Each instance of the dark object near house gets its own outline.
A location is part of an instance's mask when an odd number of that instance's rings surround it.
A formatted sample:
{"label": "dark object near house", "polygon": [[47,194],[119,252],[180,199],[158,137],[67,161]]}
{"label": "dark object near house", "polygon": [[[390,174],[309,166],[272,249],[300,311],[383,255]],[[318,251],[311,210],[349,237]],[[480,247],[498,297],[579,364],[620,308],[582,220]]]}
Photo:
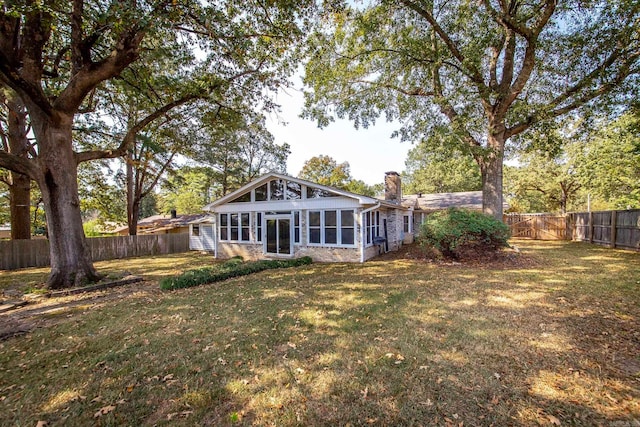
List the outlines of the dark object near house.
{"label": "dark object near house", "polygon": [[373,244],[379,247],[378,252],[382,252],[383,248],[385,248],[384,250],[385,254],[388,250],[386,248],[387,239],[383,237],[379,236],[377,236],[373,238]]}

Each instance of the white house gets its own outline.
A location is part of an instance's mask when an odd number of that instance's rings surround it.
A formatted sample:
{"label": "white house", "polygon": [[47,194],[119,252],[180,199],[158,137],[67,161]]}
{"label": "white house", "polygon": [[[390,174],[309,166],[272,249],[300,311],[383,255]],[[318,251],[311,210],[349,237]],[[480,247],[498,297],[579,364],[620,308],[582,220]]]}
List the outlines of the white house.
{"label": "white house", "polygon": [[190,240],[192,249],[213,251],[216,257],[223,259],[240,256],[246,259],[279,258],[310,256],[314,261],[329,262],[363,262],[385,251],[397,250],[403,243],[413,242],[413,208],[401,205],[402,198],[400,176],[394,172],[388,172],[385,177],[385,199],[381,200],[322,185],[277,173],[268,173],[203,208],[211,215],[190,224]]}

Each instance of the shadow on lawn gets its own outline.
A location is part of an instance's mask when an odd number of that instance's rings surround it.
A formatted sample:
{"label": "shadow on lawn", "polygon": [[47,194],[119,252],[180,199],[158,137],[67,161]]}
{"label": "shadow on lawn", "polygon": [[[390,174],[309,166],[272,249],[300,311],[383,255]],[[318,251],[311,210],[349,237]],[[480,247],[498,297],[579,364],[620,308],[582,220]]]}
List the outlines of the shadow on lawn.
{"label": "shadow on lawn", "polygon": [[[288,270],[273,270],[212,285],[124,301],[108,311],[95,311],[79,318],[77,327],[66,325],[6,345],[7,352],[31,351],[40,342],[55,340],[54,354],[38,351],[28,360],[15,361],[0,370],[0,377],[14,372],[11,382],[33,369],[54,377],[48,388],[0,390],[8,398],[0,404],[8,420],[29,422],[40,419],[81,423],[168,425],[462,425],[595,425],[640,417],[637,368],[639,349],[637,292],[625,287],[596,286],[611,279],[604,266],[632,261],[585,259],[589,253],[568,248],[563,255],[540,266],[494,270],[455,265],[445,266],[407,261],[317,265]],[[118,408],[96,420],[91,416],[100,408],[113,403]],[[30,418],[23,414],[27,406],[36,413]],[[640,279],[640,275],[630,272],[631,281]],[[66,372],[59,365],[75,367]]]}
{"label": "shadow on lawn", "polygon": [[[314,425],[425,425],[556,424],[595,424],[610,420],[631,419],[634,408],[625,404],[625,395],[635,394],[627,374],[619,378],[600,368],[604,358],[579,351],[581,343],[588,344],[584,330],[575,328],[580,318],[565,314],[561,301],[555,300],[545,284],[521,283],[523,289],[516,289],[499,280],[489,285],[486,276],[466,285],[469,273],[463,270],[464,281],[451,283],[451,287],[437,282],[437,269],[426,272],[423,286],[414,286],[416,265],[404,263],[390,271],[388,264],[371,264],[357,268],[341,265],[322,267],[333,280],[327,284],[315,275],[296,274],[297,285],[278,292],[278,282],[288,280],[275,273],[265,280],[272,285],[261,289],[263,299],[272,307],[290,307],[266,319],[266,328],[253,323],[234,322],[232,326],[240,335],[258,332],[269,336],[265,356],[247,372],[244,381],[227,383],[222,412],[209,413],[207,422],[219,425],[235,415],[244,422]],[[620,328],[619,322],[613,320],[605,329]],[[630,350],[637,349],[637,343],[629,342]]]}

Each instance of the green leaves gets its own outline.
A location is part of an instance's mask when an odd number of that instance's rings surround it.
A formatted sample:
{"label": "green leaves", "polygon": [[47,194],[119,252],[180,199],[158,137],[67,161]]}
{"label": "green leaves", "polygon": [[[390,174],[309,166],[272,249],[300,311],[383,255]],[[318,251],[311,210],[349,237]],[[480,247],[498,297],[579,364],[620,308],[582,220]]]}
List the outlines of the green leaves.
{"label": "green leaves", "polygon": [[451,208],[447,210],[435,212],[428,215],[420,230],[419,241],[423,246],[434,248],[445,256],[455,258],[463,256],[466,250],[473,249],[481,251],[494,250],[508,246],[507,240],[510,236],[509,227],[502,222],[482,213],[458,208]]}
{"label": "green leaves", "polygon": [[180,275],[172,277],[165,278],[160,281],[160,288],[164,290],[171,290],[196,286],[212,283],[235,277],[247,275],[270,269],[287,268],[311,264],[313,260],[309,257],[305,257],[287,260],[264,260],[248,262],[243,262],[242,258],[237,257],[229,260],[224,263],[217,266],[188,271]]}

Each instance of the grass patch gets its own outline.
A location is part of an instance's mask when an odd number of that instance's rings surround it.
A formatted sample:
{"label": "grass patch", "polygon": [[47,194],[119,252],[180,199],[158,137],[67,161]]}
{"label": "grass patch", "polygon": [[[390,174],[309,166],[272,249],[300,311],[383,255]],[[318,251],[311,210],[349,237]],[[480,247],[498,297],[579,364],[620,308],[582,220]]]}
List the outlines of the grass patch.
{"label": "grass patch", "polygon": [[[521,267],[495,269],[461,264],[442,265],[408,260],[374,261],[363,264],[314,264],[292,269],[270,270],[180,292],[161,293],[153,282],[154,292],[133,294],[101,307],[78,312],[54,325],[0,343],[0,425],[34,425],[41,420],[53,425],[379,425],[603,425],[640,419],[640,343],[637,332],[640,321],[640,254],[575,243],[515,241],[523,255],[536,261]],[[148,262],[149,271],[159,268]],[[129,260],[120,260],[123,269]]]}
{"label": "grass patch", "polygon": [[232,278],[243,276],[271,269],[275,269],[295,267],[312,264],[312,260],[309,256],[300,258],[285,260],[262,260],[245,262],[240,258],[233,258],[221,264],[215,266],[189,270],[179,275],[163,278],[160,282],[160,288],[164,290],[172,290],[191,287],[218,282]]}
{"label": "grass patch", "polygon": [[[124,272],[138,276],[144,276],[145,280],[158,281],[165,277],[178,274],[186,270],[219,263],[211,254],[192,251],[183,253],[159,256],[151,256],[95,262],[94,265],[98,273],[106,277],[122,277]],[[0,293],[6,289],[15,289],[26,293],[41,292],[51,269],[47,268],[32,268],[4,271],[0,272]]]}

